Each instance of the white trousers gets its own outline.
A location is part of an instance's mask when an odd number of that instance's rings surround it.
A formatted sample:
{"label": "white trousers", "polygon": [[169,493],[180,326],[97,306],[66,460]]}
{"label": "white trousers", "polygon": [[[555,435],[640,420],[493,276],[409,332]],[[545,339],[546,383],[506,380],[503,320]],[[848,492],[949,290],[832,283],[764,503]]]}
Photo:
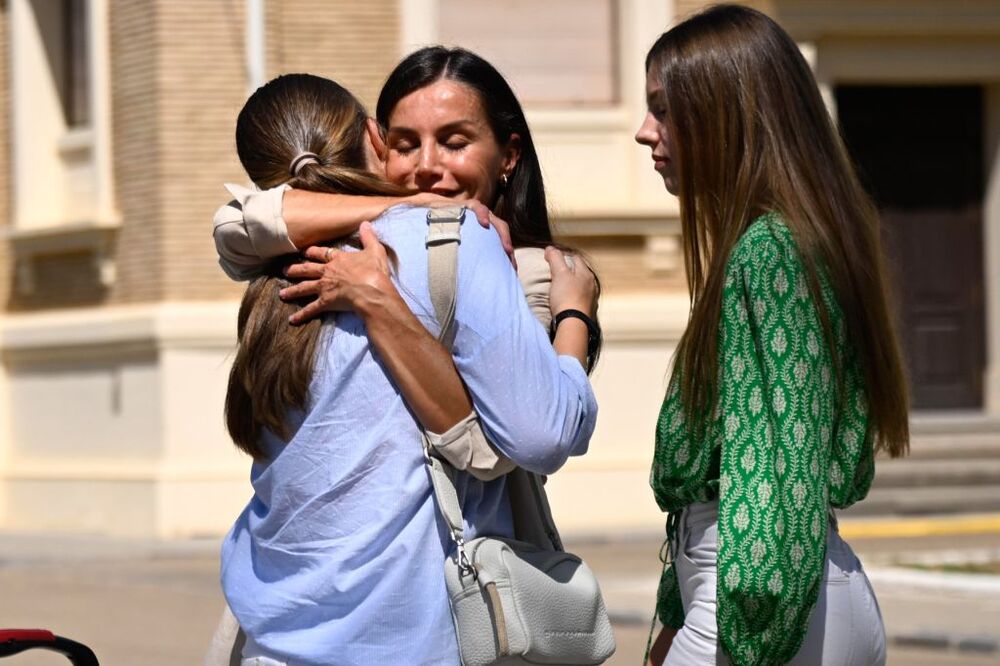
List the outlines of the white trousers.
{"label": "white trousers", "polygon": [[[818,599],[812,612],[803,645],[790,663],[796,666],[871,666],[884,664],[886,659],[885,630],[876,597],[856,555],[838,533],[835,517],[831,519],[827,540],[826,566]],[[718,641],[716,610],[718,501],[691,505],[684,509],[680,521],[674,566],[676,570],[686,617],[684,627],[678,631],[665,661],[664,666],[725,665],[730,664]]]}

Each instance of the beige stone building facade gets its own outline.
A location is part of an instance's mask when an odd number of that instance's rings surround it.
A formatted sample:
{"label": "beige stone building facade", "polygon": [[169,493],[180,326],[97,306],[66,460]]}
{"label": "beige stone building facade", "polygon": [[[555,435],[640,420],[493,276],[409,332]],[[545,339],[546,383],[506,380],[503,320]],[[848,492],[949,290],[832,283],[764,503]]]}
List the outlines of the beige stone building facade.
{"label": "beige stone building facade", "polygon": [[[653,427],[671,355],[687,315],[675,201],[663,191],[644,151],[631,140],[644,112],[642,60],[649,45],[671,22],[706,3],[680,0],[573,0],[494,2],[479,0],[147,0],[0,0],[0,440],[0,530],[76,531],[160,537],[222,533],[249,497],[248,460],[235,451],[222,428],[222,405],[241,286],[228,282],[217,267],[209,230],[212,211],[225,198],[222,182],[244,182],[232,142],[236,115],[253,83],[282,72],[307,71],[336,78],[372,106],[384,77],[401,56],[420,45],[440,42],[478,49],[509,76],[526,107],[539,148],[558,230],[569,242],[593,253],[607,290],[600,310],[608,347],[593,379],[602,410],[590,453],[549,480],[553,503],[562,529],[582,534],[659,530],[662,522],[647,485]],[[887,205],[887,218],[925,234],[923,245],[892,244],[909,309],[904,316],[924,421],[937,433],[952,428],[1000,434],[1000,50],[1000,1],[965,3],[917,0],[774,1],[754,3],[786,24],[810,60],[832,109],[844,115],[849,140]],[[866,108],[909,110],[963,109],[948,126],[981,125],[980,131],[964,137],[966,153],[947,154],[941,188],[901,185],[884,163],[894,144],[872,149],[899,124],[887,111],[873,121]],[[948,275],[967,267],[951,292],[939,294],[917,274]],[[965,245],[940,245],[958,225],[967,232]],[[954,192],[954,196],[912,200],[909,190]],[[980,164],[957,179],[952,161]],[[901,136],[904,145],[921,146],[922,136]]]}

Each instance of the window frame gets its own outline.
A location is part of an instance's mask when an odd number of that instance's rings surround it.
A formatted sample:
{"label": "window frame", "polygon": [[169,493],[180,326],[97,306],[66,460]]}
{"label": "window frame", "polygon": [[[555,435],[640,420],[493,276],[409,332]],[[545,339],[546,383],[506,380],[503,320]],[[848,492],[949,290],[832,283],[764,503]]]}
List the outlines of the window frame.
{"label": "window frame", "polygon": [[[55,49],[47,40],[61,40],[65,35],[67,17],[48,15],[47,31],[35,20],[42,5],[40,0],[9,0],[8,9],[10,46],[11,127],[12,216],[2,234],[11,244],[17,265],[18,290],[31,292],[34,257],[77,250],[91,250],[103,282],[108,285],[115,279],[111,251],[121,222],[115,206],[112,175],[110,75],[108,0],[79,0],[86,18],[84,47],[88,55],[87,123],[71,123],[60,87],[72,80],[67,72],[57,70],[70,64],[64,48]],[[70,2],[59,2],[60,9],[70,7]]]}

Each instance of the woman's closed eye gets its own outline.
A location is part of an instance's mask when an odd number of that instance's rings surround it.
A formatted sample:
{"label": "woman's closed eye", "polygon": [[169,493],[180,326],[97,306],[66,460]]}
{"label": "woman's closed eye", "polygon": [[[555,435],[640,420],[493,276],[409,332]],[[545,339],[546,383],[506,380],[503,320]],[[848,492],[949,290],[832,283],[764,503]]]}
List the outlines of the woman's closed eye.
{"label": "woman's closed eye", "polygon": [[401,154],[405,154],[411,152],[418,147],[417,142],[407,138],[405,139],[401,138],[391,142],[389,146],[391,150]]}
{"label": "woman's closed eye", "polygon": [[665,105],[659,104],[653,104],[648,107],[648,111],[653,117],[655,119],[662,122],[666,115],[666,109]]}
{"label": "woman's closed eye", "polygon": [[468,137],[457,135],[451,135],[442,142],[442,145],[448,150],[457,152],[467,147],[471,142]]}

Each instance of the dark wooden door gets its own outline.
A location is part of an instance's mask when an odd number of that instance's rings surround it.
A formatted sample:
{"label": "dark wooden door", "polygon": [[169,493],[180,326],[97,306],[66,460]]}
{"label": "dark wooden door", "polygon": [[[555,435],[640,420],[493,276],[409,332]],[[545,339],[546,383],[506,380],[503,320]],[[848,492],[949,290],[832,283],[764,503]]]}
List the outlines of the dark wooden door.
{"label": "dark wooden door", "polygon": [[984,125],[982,88],[973,86],[841,86],[836,89],[838,119],[863,181],[879,205],[904,348],[909,367],[913,407],[919,409],[981,408],[985,365],[985,333],[983,291],[983,265]]}

